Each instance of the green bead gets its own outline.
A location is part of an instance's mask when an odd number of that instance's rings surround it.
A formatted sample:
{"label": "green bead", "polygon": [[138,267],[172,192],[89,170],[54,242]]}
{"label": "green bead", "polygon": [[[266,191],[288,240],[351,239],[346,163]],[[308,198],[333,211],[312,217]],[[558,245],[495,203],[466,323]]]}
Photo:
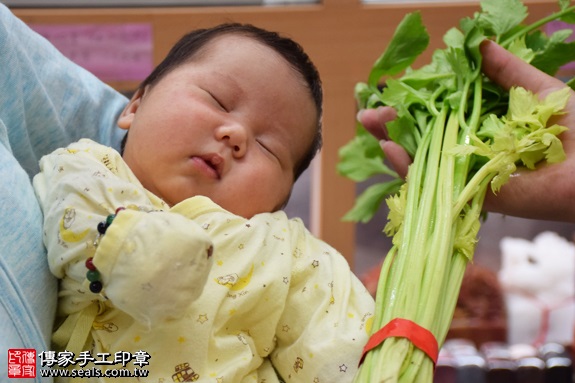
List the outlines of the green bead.
{"label": "green bead", "polygon": [[100,280],[100,273],[96,270],[89,270],[86,274],[86,278],[91,282],[98,281]]}
{"label": "green bead", "polygon": [[115,214],[110,214],[112,215],[108,215],[106,219],[106,223],[108,226],[112,223],[116,216]]}

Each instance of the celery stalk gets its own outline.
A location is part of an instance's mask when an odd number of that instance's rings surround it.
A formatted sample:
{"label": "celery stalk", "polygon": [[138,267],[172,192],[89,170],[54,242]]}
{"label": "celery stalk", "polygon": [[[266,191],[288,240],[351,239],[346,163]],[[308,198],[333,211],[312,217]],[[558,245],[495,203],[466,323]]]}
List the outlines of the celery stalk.
{"label": "celery stalk", "polygon": [[[356,93],[360,108],[374,108],[381,104],[397,108],[398,118],[388,126],[389,135],[414,156],[404,184],[398,189],[398,180],[393,178],[391,187],[378,189],[388,192],[389,220],[384,230],[393,237],[393,246],[385,258],[378,286],[372,332],[377,331],[395,318],[409,319],[432,333],[439,347],[443,344],[451,322],[465,268],[472,259],[480,223],[484,196],[490,186],[495,192],[519,165],[533,166],[533,162],[553,162],[562,158],[563,150],[558,140],[543,139],[549,133],[557,135],[567,128],[546,126],[549,117],[562,111],[569,95],[567,87],[538,102],[535,96],[521,89],[501,90],[480,73],[481,61],[479,45],[483,39],[492,38],[548,73],[558,65],[549,66],[541,56],[553,52],[564,63],[575,60],[575,43],[564,42],[558,36],[544,37],[536,28],[554,19],[575,20],[575,7],[564,0],[559,1],[560,11],[530,25],[523,25],[528,10],[519,0],[482,0],[480,12],[461,21],[460,29],[452,28],[444,37],[447,47],[434,53],[431,63],[417,70],[408,67],[424,49],[429,39],[417,12],[407,15],[398,27],[387,49],[375,63],[367,84],[357,84]],[[390,337],[367,353],[354,382],[432,382],[434,368],[432,360],[406,338]],[[364,169],[362,162],[371,164],[369,169],[393,176],[389,169],[372,165],[383,159],[383,153],[376,153],[377,142],[360,128],[354,141],[344,148],[338,170],[358,182],[357,172],[346,169]],[[381,202],[383,195],[370,196],[369,206],[360,196],[351,216],[358,221],[367,221],[375,212],[374,198]],[[532,109],[524,121],[520,105],[530,105]],[[387,77],[383,92],[377,86],[383,77]],[[415,41],[410,45],[402,44],[404,40]],[[527,36],[537,33],[536,39]],[[399,78],[391,78],[403,71]],[[530,46],[535,39],[537,46]]]}

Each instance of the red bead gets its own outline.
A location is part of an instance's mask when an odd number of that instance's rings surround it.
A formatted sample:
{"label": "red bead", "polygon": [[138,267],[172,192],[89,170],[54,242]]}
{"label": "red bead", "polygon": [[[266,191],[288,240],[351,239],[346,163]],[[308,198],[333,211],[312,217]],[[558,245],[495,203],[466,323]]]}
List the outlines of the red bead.
{"label": "red bead", "polygon": [[118,207],[115,212],[115,214],[117,214],[121,211],[126,209],[123,207]]}
{"label": "red bead", "polygon": [[96,268],[93,263],[93,258],[91,257],[87,259],[85,263],[86,268],[88,268],[90,270],[96,270]]}

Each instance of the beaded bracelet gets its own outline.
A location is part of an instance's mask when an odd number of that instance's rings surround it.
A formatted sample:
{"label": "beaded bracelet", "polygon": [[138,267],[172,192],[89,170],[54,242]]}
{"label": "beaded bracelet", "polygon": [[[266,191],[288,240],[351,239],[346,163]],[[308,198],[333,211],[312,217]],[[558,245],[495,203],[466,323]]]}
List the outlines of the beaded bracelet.
{"label": "beaded bracelet", "polygon": [[[99,272],[93,263],[93,258],[91,257],[86,260],[85,265],[88,270],[86,274],[86,278],[90,283],[89,288],[91,292],[97,294],[102,291],[103,285],[101,281]],[[115,213],[107,216],[106,220],[102,221],[97,225],[98,237],[94,242],[94,245],[97,246],[99,242],[100,237],[104,235],[109,227],[112,223],[119,212],[126,209],[124,207],[120,207],[116,209]]]}

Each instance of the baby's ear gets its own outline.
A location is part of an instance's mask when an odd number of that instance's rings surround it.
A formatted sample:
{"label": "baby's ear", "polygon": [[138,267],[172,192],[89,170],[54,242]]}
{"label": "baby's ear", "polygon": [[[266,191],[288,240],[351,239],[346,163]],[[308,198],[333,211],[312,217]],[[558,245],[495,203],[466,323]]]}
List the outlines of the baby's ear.
{"label": "baby's ear", "polygon": [[122,129],[128,130],[130,128],[136,112],[140,105],[141,100],[143,93],[141,90],[137,90],[118,118],[117,125]]}

